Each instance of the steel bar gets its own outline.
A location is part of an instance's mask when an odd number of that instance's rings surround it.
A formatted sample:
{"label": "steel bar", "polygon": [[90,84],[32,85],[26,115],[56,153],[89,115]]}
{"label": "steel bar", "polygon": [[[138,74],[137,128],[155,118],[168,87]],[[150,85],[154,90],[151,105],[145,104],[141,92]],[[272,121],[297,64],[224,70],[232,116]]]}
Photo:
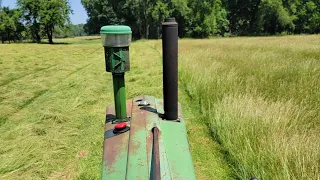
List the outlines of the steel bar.
{"label": "steel bar", "polygon": [[152,177],[153,175],[152,180],[161,180],[160,164],[160,160],[159,143],[159,130],[156,126],[154,129],[153,127],[153,152],[152,157],[153,163],[153,167],[152,172],[153,170]]}
{"label": "steel bar", "polygon": [[125,119],[127,118],[126,109],[126,101],[125,86],[124,73],[113,73],[114,94],[114,99],[116,115],[116,119],[118,120]]}

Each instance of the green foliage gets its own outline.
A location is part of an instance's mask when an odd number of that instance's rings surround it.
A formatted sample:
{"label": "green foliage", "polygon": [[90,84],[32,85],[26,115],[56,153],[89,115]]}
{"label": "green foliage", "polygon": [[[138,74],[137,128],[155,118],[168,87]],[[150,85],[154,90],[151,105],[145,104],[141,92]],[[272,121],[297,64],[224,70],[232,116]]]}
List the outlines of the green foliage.
{"label": "green foliage", "polygon": [[111,24],[116,24],[119,22],[115,13],[112,7],[110,6],[109,1],[101,0],[81,0],[81,2],[85,8],[89,17],[89,19],[84,27],[87,33],[92,34],[97,34],[102,26],[104,25]]}
{"label": "green foliage", "polygon": [[[206,38],[210,36],[241,35],[266,35],[302,33],[320,33],[320,1],[316,0],[249,0],[245,1],[241,0],[205,0],[201,1],[195,0],[108,0],[80,0],[87,11],[89,18],[84,26],[78,27],[70,25],[69,15],[72,11],[67,0],[17,0],[18,10],[14,13],[5,13],[0,6],[0,20],[1,23],[0,28],[2,40],[16,40],[30,37],[36,42],[40,42],[43,36],[47,37],[52,44],[52,37],[63,37],[80,36],[84,34],[99,34],[100,27],[110,24],[125,24],[130,26],[133,30],[133,36],[135,39],[146,38],[153,38],[158,39],[161,35],[161,23],[168,17],[175,17],[179,25],[179,37],[183,37]],[[24,25],[21,23],[23,18]]]}
{"label": "green foliage", "polygon": [[151,21],[155,24],[156,28],[156,38],[160,37],[160,26],[163,21],[164,21],[165,17],[169,17],[170,11],[168,9],[168,4],[160,1],[157,1],[154,7],[148,9],[148,13],[151,14],[152,20],[154,21]]}
{"label": "green foliage", "polygon": [[18,6],[24,14],[24,18],[27,23],[25,24],[30,31],[33,41],[40,42],[43,34],[48,37],[49,43],[53,44],[53,40],[52,40],[55,27],[67,28],[70,21],[69,14],[72,12],[68,0],[18,0],[17,2]]}
{"label": "green foliage", "polygon": [[53,34],[54,39],[55,38],[63,38],[74,37],[71,31],[72,25],[68,26],[70,27],[62,28],[58,26],[55,26]]}
{"label": "green foliage", "polygon": [[71,25],[70,30],[71,28],[71,32],[73,36],[86,36],[87,34],[86,32],[85,34],[84,28],[84,24],[80,24],[76,25]]}
{"label": "green foliage", "polygon": [[207,0],[202,2],[204,3],[200,3],[196,0],[191,0],[191,4],[190,5],[194,15],[195,15],[192,21],[194,23],[192,23],[194,28],[191,32],[191,37],[201,37],[203,38],[212,35],[224,34],[228,28],[229,22],[226,17],[227,17],[227,15],[226,10],[222,7],[222,3],[221,0]]}
{"label": "green foliage", "polygon": [[294,28],[293,19],[294,21],[294,16],[290,16],[290,15],[287,9],[283,7],[281,2],[277,0],[262,0],[259,9],[258,16],[259,14],[258,24],[257,26],[261,33],[262,32],[267,32],[271,34],[275,34],[278,32],[282,32],[283,30],[292,31]]}
{"label": "green foliage", "polygon": [[234,35],[266,35],[300,33],[319,33],[320,29],[320,2],[316,0],[249,0],[245,1],[241,0],[205,0],[201,1],[195,0],[166,0],[162,1],[158,0],[112,0],[108,1],[98,0],[81,0],[88,13],[89,19],[85,27],[86,32],[90,34],[98,34],[101,26],[108,24],[125,24],[130,25],[133,29],[133,36],[136,38],[160,38],[161,24],[166,17],[175,17],[179,25],[179,37],[196,37],[205,38],[209,36],[219,35],[223,36],[227,33]]}
{"label": "green foliage", "polygon": [[11,9],[8,7],[4,7],[0,8],[0,34],[2,42],[2,43],[5,41],[12,41],[21,40],[22,38],[22,32],[24,31],[24,27],[21,21],[21,11],[20,13],[19,9]]}
{"label": "green foliage", "polygon": [[295,21],[296,25],[297,23],[296,33],[320,33],[320,2],[315,0],[313,0],[307,1],[305,0],[297,4],[297,11],[296,13],[298,18]]}
{"label": "green foliage", "polygon": [[42,0],[18,0],[17,3],[18,7],[20,8],[23,13],[24,17],[24,19],[26,22],[26,26],[30,31],[32,38],[34,41],[39,42],[41,41],[41,29],[39,19],[41,8],[42,4],[43,4]]}
{"label": "green foliage", "polygon": [[43,33],[47,35],[50,44],[54,43],[53,42],[52,37],[53,39],[53,34],[55,26],[57,26],[61,28],[65,28],[67,24],[70,24],[70,20],[69,15],[71,12],[70,6],[68,4],[68,0],[46,0],[40,12],[40,22],[42,26],[43,30]]}

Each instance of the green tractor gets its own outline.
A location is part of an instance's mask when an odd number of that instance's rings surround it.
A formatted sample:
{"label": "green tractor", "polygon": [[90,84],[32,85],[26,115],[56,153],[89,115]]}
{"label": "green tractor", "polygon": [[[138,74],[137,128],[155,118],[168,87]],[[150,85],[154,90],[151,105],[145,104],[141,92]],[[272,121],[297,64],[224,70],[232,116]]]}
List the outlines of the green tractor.
{"label": "green tractor", "polygon": [[125,88],[125,73],[130,70],[129,45],[130,47],[132,33],[131,28],[127,26],[103,26],[100,31],[105,54],[106,71],[111,72],[113,77],[114,97],[114,104],[108,106],[106,112],[106,117],[103,152],[103,156],[102,179],[120,180],[125,179],[129,180],[138,179],[145,180],[149,179],[156,180],[164,179],[173,180],[195,180],[195,173],[189,147],[185,125],[180,104],[178,102],[178,25],[174,18],[168,18],[162,25],[163,65],[163,99],[159,99],[152,96],[142,95],[129,100],[126,99]]}

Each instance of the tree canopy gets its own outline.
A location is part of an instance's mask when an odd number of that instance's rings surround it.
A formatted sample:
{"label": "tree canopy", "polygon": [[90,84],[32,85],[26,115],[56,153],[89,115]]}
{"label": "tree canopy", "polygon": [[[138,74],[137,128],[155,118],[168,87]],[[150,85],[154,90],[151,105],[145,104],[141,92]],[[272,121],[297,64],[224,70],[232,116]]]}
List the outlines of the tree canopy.
{"label": "tree canopy", "polygon": [[21,34],[24,30],[24,27],[21,20],[22,20],[22,15],[20,10],[18,9],[11,9],[8,7],[0,7],[0,34],[2,42],[6,41],[6,40],[10,41],[11,40],[17,40],[21,39]]}
{"label": "tree canopy", "polygon": [[48,39],[49,43],[53,44],[53,33],[56,26],[63,28],[70,24],[70,20],[69,15],[71,11],[68,0],[18,0],[17,2],[18,6],[21,10],[23,12],[23,16],[27,23],[26,24],[30,31],[33,40],[37,42],[41,42],[41,35],[46,35]]}
{"label": "tree canopy", "polygon": [[46,37],[49,43],[53,43],[53,37],[58,38],[87,35],[99,34],[99,31],[102,26],[112,24],[122,24],[129,25],[133,31],[133,38],[137,39],[142,38],[160,38],[161,34],[161,25],[165,18],[174,16],[179,24],[179,37],[205,38],[211,36],[231,36],[293,34],[309,34],[320,33],[320,0],[200,0],[93,0],[80,0],[87,12],[88,18],[86,24],[76,25],[72,25],[69,16],[72,12],[69,4],[69,0],[17,0],[17,8],[13,9],[2,6],[2,0],[0,0],[0,37],[2,42],[7,41],[18,41],[24,39],[31,39],[35,42],[40,42],[42,38]]}
{"label": "tree canopy", "polygon": [[179,25],[179,37],[191,37],[204,38],[209,36],[244,35],[273,35],[283,33],[287,34],[300,33],[320,33],[320,0],[203,0],[201,1],[195,0],[111,0],[107,1],[103,0],[80,0],[87,11],[89,18],[85,27],[86,32],[90,34],[98,34],[101,26],[109,24],[126,24],[132,27],[134,38],[160,38],[161,24],[166,17],[175,17]]}
{"label": "tree canopy", "polygon": [[[69,0],[17,0],[17,8],[11,9],[8,7],[2,7],[2,1],[0,0],[0,38],[2,42],[7,41],[19,41],[25,39],[31,39],[35,42],[40,42],[43,37],[47,38],[49,43],[53,44],[53,37],[59,37],[73,36],[73,33],[71,31],[75,29],[75,27],[71,25],[69,15],[72,11],[69,4]],[[76,33],[79,34],[85,34],[83,31],[83,25],[78,27],[78,32],[80,32],[79,28],[82,28],[82,33]]]}

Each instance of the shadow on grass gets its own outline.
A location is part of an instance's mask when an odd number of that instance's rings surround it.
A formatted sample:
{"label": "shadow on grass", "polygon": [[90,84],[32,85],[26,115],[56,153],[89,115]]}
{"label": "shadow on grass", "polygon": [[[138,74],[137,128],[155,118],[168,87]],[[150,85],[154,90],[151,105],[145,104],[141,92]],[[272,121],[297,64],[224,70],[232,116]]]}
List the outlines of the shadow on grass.
{"label": "shadow on grass", "polygon": [[97,38],[93,38],[83,39],[86,41],[98,40],[102,38],[98,37],[95,37]]}
{"label": "shadow on grass", "polygon": [[74,43],[64,42],[55,42],[52,44],[51,44],[47,42],[41,42],[36,44],[43,44],[56,45],[69,45]]}
{"label": "shadow on grass", "polygon": [[25,41],[15,41],[17,42],[4,43],[0,43],[1,44],[41,44],[56,45],[70,45],[75,43],[67,42],[55,42],[52,44],[51,44],[47,42],[41,42]]}

